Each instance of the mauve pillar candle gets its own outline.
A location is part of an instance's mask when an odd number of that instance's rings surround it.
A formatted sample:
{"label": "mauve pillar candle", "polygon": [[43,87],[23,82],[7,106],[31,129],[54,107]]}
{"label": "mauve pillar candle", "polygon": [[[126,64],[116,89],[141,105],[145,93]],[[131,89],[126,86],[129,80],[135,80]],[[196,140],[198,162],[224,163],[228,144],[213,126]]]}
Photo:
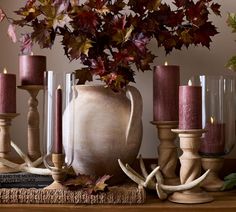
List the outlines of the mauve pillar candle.
{"label": "mauve pillar candle", "polygon": [[223,123],[219,123],[213,122],[213,118],[212,121],[207,123],[206,122],[205,130],[207,131],[204,136],[203,141],[200,147],[200,151],[202,154],[211,155],[217,155],[224,154],[225,146],[225,124]]}
{"label": "mauve pillar candle", "polygon": [[154,69],[153,78],[153,117],[154,121],[178,121],[178,105],[179,97],[178,92],[180,81],[180,75],[179,66],[173,65],[164,65],[160,66],[156,66]]}
{"label": "mauve pillar candle", "polygon": [[43,85],[44,81],[44,71],[46,71],[46,58],[45,56],[33,55],[20,55],[19,58],[19,75],[21,83],[21,85]]}
{"label": "mauve pillar candle", "polygon": [[14,74],[10,74],[6,73],[6,70],[4,70],[4,73],[0,73],[0,113],[16,113],[16,75]]}
{"label": "mauve pillar candle", "polygon": [[179,89],[179,129],[187,130],[192,129],[202,129],[202,101],[201,86],[180,86]]}
{"label": "mauve pillar candle", "polygon": [[54,152],[52,153],[58,154],[62,154],[63,150],[62,149],[62,129],[63,131],[62,124],[62,90],[60,86],[59,85],[56,91],[55,98],[55,132]]}

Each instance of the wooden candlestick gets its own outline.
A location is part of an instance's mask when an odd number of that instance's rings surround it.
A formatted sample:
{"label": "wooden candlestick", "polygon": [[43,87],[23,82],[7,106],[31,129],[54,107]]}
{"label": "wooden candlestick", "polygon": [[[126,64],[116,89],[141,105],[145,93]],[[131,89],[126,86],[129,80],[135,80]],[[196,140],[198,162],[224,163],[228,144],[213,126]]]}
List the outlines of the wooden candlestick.
{"label": "wooden candlestick", "polygon": [[54,189],[67,190],[67,187],[62,184],[65,178],[65,173],[63,169],[65,159],[65,155],[63,154],[54,154],[53,152],[52,157],[52,161],[54,165],[54,167],[52,167],[52,177],[54,181],[52,184],[44,188],[45,189]]}
{"label": "wooden candlestick", "polygon": [[[11,147],[11,143],[10,128],[12,119],[13,119],[20,114],[14,113],[6,113],[2,114],[1,112],[0,117],[0,157],[8,160]],[[16,171],[0,163],[0,173],[5,173],[14,172]]]}
{"label": "wooden candlestick", "polygon": [[177,128],[178,124],[178,121],[165,121],[157,122],[153,121],[152,124],[156,126],[159,140],[160,140],[160,144],[158,148],[158,166],[160,166],[160,171],[161,169],[164,179],[164,184],[169,185],[175,185],[179,184],[180,180],[179,179],[175,174],[177,162],[178,161],[177,148],[174,142],[178,135],[171,131],[171,129]]}
{"label": "wooden candlestick", "polygon": [[222,167],[224,162],[224,158],[202,158],[202,166],[204,170],[210,169],[211,170],[209,174],[206,179],[205,179],[201,185],[201,187],[208,191],[220,191],[223,185],[223,181],[218,177],[218,174]]}
{"label": "wooden candlestick", "polygon": [[25,86],[18,86],[19,89],[27,90],[30,95],[28,102],[29,109],[27,117],[28,127],[28,156],[33,160],[37,159],[41,156],[40,145],[40,126],[39,128],[40,122],[39,113],[37,108],[38,104],[37,96],[40,90],[41,90],[45,87],[41,85],[27,85]]}
{"label": "wooden candlestick", "polygon": [[[181,165],[180,170],[180,180],[181,184],[184,184],[192,181],[199,177],[201,173],[201,158],[198,153],[200,142],[201,136],[205,131],[201,129],[186,130],[178,129],[173,129],[172,131],[176,133],[178,133],[180,140],[180,148],[182,149],[183,153],[180,157],[180,161]],[[195,188],[187,191],[181,192],[176,192],[172,194],[169,198],[170,201],[177,203],[185,203],[189,204],[198,203],[204,203],[208,202],[213,201],[213,198],[203,191],[198,187]]]}

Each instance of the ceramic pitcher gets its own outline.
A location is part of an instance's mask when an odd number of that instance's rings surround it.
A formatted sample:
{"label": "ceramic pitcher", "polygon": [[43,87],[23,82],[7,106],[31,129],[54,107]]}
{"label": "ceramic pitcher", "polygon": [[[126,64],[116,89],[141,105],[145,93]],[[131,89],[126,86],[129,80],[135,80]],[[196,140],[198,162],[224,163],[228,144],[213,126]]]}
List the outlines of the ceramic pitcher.
{"label": "ceramic pitcher", "polygon": [[142,139],[142,122],[141,118],[142,114],[142,99],[138,90],[132,86],[127,86],[126,90],[117,93],[103,86],[85,85],[75,85],[75,91],[74,122],[75,129],[74,136],[74,156],[73,167],[77,173],[101,176],[107,174],[112,175],[112,181],[115,182],[120,181],[122,173],[118,165],[117,159],[119,158],[126,163],[132,164],[138,154]]}

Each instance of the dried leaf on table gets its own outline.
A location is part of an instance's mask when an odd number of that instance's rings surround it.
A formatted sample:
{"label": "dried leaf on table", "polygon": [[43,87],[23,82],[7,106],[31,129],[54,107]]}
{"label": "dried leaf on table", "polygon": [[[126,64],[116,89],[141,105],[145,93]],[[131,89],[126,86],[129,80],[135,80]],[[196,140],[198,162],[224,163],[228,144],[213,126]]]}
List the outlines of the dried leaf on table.
{"label": "dried leaf on table", "polygon": [[77,189],[82,189],[88,193],[91,194],[95,194],[99,192],[105,191],[107,188],[108,184],[104,183],[112,176],[106,175],[105,175],[97,179],[93,176],[85,175],[78,175],[77,177],[72,179],[68,179],[64,184],[66,186],[70,189],[74,190]]}

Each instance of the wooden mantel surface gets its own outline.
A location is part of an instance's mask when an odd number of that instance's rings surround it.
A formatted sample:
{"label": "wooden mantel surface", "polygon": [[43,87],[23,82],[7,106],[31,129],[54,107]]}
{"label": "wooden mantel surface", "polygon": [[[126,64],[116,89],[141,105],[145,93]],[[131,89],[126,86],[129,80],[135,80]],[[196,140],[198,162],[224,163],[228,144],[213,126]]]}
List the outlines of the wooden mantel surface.
{"label": "wooden mantel surface", "polygon": [[[160,201],[155,194],[153,195],[148,195],[146,203],[141,205],[81,205],[83,204],[72,205],[66,204],[62,205],[52,204],[48,205],[44,204],[0,204],[0,212],[4,211],[11,212],[17,211],[22,212],[20,211],[45,212],[51,212],[55,211],[60,212],[69,212],[73,211],[80,212],[116,212],[152,212],[183,212],[187,211],[194,212],[210,212],[208,211],[217,212],[236,212],[236,190],[225,192],[209,192],[214,197],[214,201],[210,203],[200,204],[180,204],[172,203],[168,201]],[[224,176],[232,172],[236,172],[236,159],[227,159],[222,170],[221,174],[223,173]],[[150,163],[154,162],[154,160],[149,160]]]}

